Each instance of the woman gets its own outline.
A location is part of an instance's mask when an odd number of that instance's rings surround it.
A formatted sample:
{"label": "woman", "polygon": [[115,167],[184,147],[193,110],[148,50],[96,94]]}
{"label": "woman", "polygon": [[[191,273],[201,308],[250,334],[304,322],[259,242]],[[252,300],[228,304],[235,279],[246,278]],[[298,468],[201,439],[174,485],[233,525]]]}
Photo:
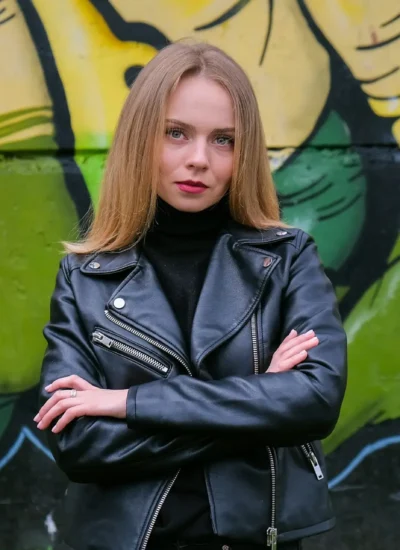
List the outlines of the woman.
{"label": "woman", "polygon": [[301,230],[286,228],[279,218],[278,203],[269,170],[261,122],[253,90],[241,68],[220,50],[210,45],[177,43],[162,50],[138,75],[123,109],[108,160],[98,210],[85,241],[67,245],[68,254],[62,261],[51,305],[51,321],[44,330],[48,345],[42,368],[41,408],[35,419],[40,429],[49,429],[49,442],[56,461],[71,481],[65,501],[66,544],[77,550],[192,548],[230,548],[234,550],[260,547],[299,548],[301,539],[333,527],[324,462],[319,441],[332,432],[338,417],[346,380],[345,337],[338,315],[334,293],[321,267],[313,240]]}

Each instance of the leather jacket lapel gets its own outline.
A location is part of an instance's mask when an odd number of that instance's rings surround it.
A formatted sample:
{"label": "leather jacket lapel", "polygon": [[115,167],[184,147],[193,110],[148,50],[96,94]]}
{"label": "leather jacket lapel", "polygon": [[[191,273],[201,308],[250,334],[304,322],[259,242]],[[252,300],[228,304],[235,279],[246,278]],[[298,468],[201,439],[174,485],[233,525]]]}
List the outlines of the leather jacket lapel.
{"label": "leather jacket lapel", "polygon": [[92,256],[81,266],[81,273],[94,276],[106,276],[129,270],[128,275],[110,297],[107,306],[112,315],[162,344],[177,354],[188,366],[191,362],[197,369],[207,355],[241,329],[248,320],[258,304],[267,281],[281,257],[263,248],[274,242],[294,238],[290,231],[271,231],[255,236],[253,231],[234,223],[218,239],[213,251],[194,317],[190,347],[190,354],[185,343],[182,332],[169,302],[150,263],[137,247],[131,247],[115,253],[103,253]]}
{"label": "leather jacket lapel", "polygon": [[138,263],[133,272],[128,275],[112,295],[107,304],[108,311],[114,316],[148,336],[156,340],[179,355],[185,363],[189,363],[187,351],[182,333],[171,306],[162,289],[153,267],[144,255],[140,255]]}
{"label": "leather jacket lapel", "polygon": [[201,363],[208,354],[236,333],[246,323],[258,304],[264,287],[267,280],[281,259],[274,254],[255,247],[240,243],[230,234],[223,234],[217,242],[213,252],[197,307],[192,328],[191,357],[195,367],[199,368]]}

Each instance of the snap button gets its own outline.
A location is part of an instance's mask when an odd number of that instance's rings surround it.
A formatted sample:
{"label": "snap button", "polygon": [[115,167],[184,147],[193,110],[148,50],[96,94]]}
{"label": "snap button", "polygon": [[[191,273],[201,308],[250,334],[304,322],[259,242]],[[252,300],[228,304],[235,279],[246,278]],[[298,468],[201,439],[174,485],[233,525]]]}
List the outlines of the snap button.
{"label": "snap button", "polygon": [[278,236],[284,236],[288,234],[288,232],[286,231],[279,231],[275,234]]}
{"label": "snap button", "polygon": [[122,309],[125,305],[125,300],[122,298],[116,298],[113,303],[115,308],[120,309]]}
{"label": "snap button", "polygon": [[229,548],[231,547],[227,545],[223,545],[222,548],[222,550],[232,550]]}
{"label": "snap button", "polygon": [[263,266],[266,267],[270,266],[272,262],[272,258],[271,257],[267,257],[264,259]]}
{"label": "snap button", "polygon": [[89,265],[90,268],[92,269],[96,269],[100,268],[100,263],[96,262],[91,262]]}

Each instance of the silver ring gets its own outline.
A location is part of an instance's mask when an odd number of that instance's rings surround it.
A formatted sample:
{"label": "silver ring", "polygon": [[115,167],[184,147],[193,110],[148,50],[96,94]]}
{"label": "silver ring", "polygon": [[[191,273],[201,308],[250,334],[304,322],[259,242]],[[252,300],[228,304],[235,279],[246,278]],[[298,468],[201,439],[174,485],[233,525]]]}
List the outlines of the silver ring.
{"label": "silver ring", "polygon": [[71,389],[70,392],[70,397],[72,398],[77,396],[77,390],[75,389]]}

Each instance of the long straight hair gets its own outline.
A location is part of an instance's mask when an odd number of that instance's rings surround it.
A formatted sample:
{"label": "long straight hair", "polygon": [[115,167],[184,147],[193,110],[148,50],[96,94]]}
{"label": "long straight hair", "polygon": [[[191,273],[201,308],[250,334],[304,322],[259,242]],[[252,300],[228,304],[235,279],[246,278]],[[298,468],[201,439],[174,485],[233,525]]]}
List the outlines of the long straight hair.
{"label": "long straight hair", "polygon": [[115,251],[137,243],[142,239],[151,225],[155,215],[160,168],[161,149],[165,132],[167,103],[170,96],[184,76],[201,75],[221,85],[231,96],[234,109],[235,126],[233,172],[229,190],[229,201],[232,218],[241,224],[260,229],[285,225],[281,222],[276,191],[271,176],[264,133],[255,93],[245,72],[234,60],[217,47],[204,43],[177,42],[164,48],[141,70],[130,91],[123,107],[109,153],[100,192],[99,202],[91,227],[82,241],[73,243],[64,243],[66,251],[81,254],[103,251]]}

